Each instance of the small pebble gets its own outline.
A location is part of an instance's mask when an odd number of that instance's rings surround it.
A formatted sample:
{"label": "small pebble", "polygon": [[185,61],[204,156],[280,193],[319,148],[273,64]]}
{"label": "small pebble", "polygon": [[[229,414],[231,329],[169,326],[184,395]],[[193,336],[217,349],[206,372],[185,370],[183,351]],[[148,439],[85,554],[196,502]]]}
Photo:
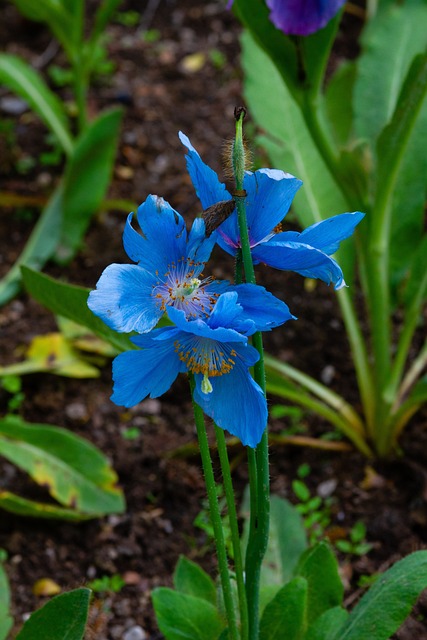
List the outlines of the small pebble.
{"label": "small pebble", "polygon": [[144,630],[139,626],[134,626],[127,630],[123,636],[123,640],[146,640],[147,636]]}

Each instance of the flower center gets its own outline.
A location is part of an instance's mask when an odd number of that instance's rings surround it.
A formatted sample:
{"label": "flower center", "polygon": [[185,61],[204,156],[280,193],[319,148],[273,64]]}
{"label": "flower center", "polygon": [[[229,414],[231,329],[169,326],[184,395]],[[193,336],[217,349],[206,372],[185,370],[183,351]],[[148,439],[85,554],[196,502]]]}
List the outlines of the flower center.
{"label": "flower center", "polygon": [[201,262],[196,264],[186,258],[182,258],[177,264],[172,264],[162,278],[160,276],[153,288],[152,295],[157,299],[161,310],[165,312],[169,305],[183,310],[187,316],[194,317],[208,316],[213,308],[219,295],[213,292],[206,291],[207,285],[211,282],[211,278],[201,279],[198,277],[204,265]]}
{"label": "flower center", "polygon": [[174,343],[175,351],[181,361],[185,363],[189,371],[195,374],[203,374],[202,389],[203,393],[211,393],[212,387],[209,378],[223,375],[229,373],[233,368],[236,363],[236,359],[237,353],[230,345],[218,342],[212,339],[189,335],[187,339],[182,338]]}

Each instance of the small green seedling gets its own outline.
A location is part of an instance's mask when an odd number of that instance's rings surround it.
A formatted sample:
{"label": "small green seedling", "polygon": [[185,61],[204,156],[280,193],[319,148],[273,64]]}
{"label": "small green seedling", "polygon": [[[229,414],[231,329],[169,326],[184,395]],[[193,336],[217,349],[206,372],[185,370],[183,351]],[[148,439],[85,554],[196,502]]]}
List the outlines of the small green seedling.
{"label": "small green seedling", "polygon": [[109,592],[116,593],[120,592],[125,584],[125,582],[119,574],[115,574],[111,576],[103,576],[88,583],[87,587],[94,591],[96,593],[104,593]]}
{"label": "small green seedling", "polygon": [[349,555],[363,556],[369,552],[372,548],[372,544],[366,542],[366,526],[362,521],[358,521],[351,529],[349,533],[349,540],[337,540],[335,543],[335,547],[340,551]]}

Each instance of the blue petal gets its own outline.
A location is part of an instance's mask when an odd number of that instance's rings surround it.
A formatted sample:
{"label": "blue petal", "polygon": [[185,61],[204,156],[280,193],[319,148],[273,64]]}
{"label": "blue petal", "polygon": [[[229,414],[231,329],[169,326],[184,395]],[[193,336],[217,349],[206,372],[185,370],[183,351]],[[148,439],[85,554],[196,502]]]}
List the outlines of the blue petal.
{"label": "blue petal", "polygon": [[[238,331],[233,328],[233,321],[235,325],[236,311],[242,312],[241,306],[236,305],[237,294],[233,293],[227,293],[220,296],[211,315],[206,322],[200,318],[196,319],[188,319],[183,311],[172,307],[167,308],[167,313],[171,321],[180,329],[188,333],[220,342],[240,342],[247,343],[247,337],[243,335]],[[214,314],[215,309],[219,303],[221,312]],[[213,327],[209,326],[212,321]]]}
{"label": "blue petal", "polygon": [[345,213],[334,216],[312,225],[300,233],[296,232],[284,232],[277,235],[274,240],[276,241],[297,242],[312,246],[317,249],[321,250],[328,255],[335,253],[338,249],[341,241],[347,238],[353,234],[355,228],[366,214],[359,212]]}
{"label": "blue petal", "polygon": [[271,10],[270,19],[277,28],[282,30],[285,34],[300,35],[305,36],[315,32],[322,28],[330,21],[340,8],[344,4],[345,0],[266,0],[266,4]]}
{"label": "blue petal", "polygon": [[243,319],[250,318],[255,324],[257,331],[266,331],[283,324],[289,320],[296,319],[291,313],[287,305],[269,292],[263,287],[253,284],[242,284],[230,286],[229,290],[238,292],[238,302],[243,308],[243,312],[239,319]]}
{"label": "blue petal", "polygon": [[91,292],[88,299],[88,307],[111,328],[119,332],[128,332],[135,331],[142,333],[149,331],[155,326],[163,314],[152,295],[153,277],[144,269],[136,265],[124,265],[112,264],[104,270],[97,284],[97,289]]}
{"label": "blue petal", "polygon": [[[236,350],[243,359],[237,361],[231,372],[221,376],[208,378],[212,385],[212,392],[208,394],[202,393],[201,386],[203,377],[200,373],[195,376],[196,384],[194,399],[208,416],[212,418],[218,426],[239,438],[243,444],[255,448],[258,444],[266,427],[268,414],[266,400],[261,389],[249,374],[248,367],[253,365],[255,355],[248,350],[258,352],[248,345],[245,349],[237,346]],[[249,352],[244,357],[244,351]]]}
{"label": "blue petal", "polygon": [[142,235],[138,234],[132,227],[132,213],[128,217],[123,236],[124,248],[130,258],[152,273],[159,272],[163,275],[172,263],[177,264],[179,260],[186,256],[186,246],[187,234],[183,218],[161,197],[150,195],[138,209],[137,218],[142,231]]}
{"label": "blue petal", "polygon": [[136,405],[149,395],[153,398],[159,397],[168,390],[182,369],[182,365],[174,351],[174,336],[170,335],[171,340],[165,340],[161,342],[153,341],[153,346],[149,346],[141,351],[128,351],[117,356],[113,362],[113,376],[114,384],[112,400],[117,405],[129,407]]}
{"label": "blue petal", "polygon": [[187,169],[198,197],[202,204],[203,209],[207,209],[208,207],[221,201],[232,199],[224,184],[220,182],[217,175],[209,166],[204,163],[186,135],[179,131],[179,137],[181,142],[188,150],[186,157],[186,161]]}
{"label": "blue petal", "polygon": [[323,252],[305,244],[293,242],[285,242],[281,243],[276,241],[277,235],[274,240],[258,246],[253,249],[253,257],[258,261],[278,269],[294,271],[308,278],[317,278],[322,280],[328,284],[334,283],[334,289],[339,289],[345,286],[342,271],[337,262]]}
{"label": "blue petal", "polygon": [[209,260],[212,250],[216,242],[216,232],[212,233],[210,237],[206,237],[205,223],[202,218],[196,218],[194,221],[188,237],[187,257],[195,263],[200,264],[201,268],[195,275],[197,277],[207,261]]}
{"label": "blue petal", "polygon": [[[274,169],[261,169],[253,173],[249,172],[245,173],[244,187],[247,192],[246,203],[246,212],[251,247],[271,236],[274,232],[275,227],[281,222],[286,215],[296,193],[303,183],[290,174]],[[235,254],[235,248],[240,245],[240,235],[237,222],[237,214],[233,213],[218,229],[218,242],[222,248],[231,254]]]}

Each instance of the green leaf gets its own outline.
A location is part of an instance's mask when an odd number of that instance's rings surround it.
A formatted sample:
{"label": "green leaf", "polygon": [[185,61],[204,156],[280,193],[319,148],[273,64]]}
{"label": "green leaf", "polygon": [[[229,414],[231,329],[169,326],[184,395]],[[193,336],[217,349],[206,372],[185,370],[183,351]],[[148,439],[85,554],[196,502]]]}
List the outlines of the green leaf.
{"label": "green leaf", "polygon": [[242,60],[245,73],[245,93],[251,116],[266,133],[259,141],[269,153],[273,166],[293,174],[302,180],[304,184],[294,199],[293,206],[300,222],[305,227],[347,210],[347,205],[339,189],[331,176],[308,131],[300,110],[270,59],[256,44],[249,34],[245,33],[242,38],[243,55]]}
{"label": "green leaf", "polygon": [[57,138],[65,153],[70,154],[73,149],[73,141],[69,129],[68,120],[62,103],[59,99],[47,86],[41,76],[24,61],[12,54],[0,53],[0,83],[24,99],[39,116]]}
{"label": "green leaf", "polygon": [[101,4],[97,9],[95,16],[94,25],[91,35],[91,46],[94,46],[100,35],[102,35],[108,23],[112,17],[119,5],[121,4],[122,0],[104,0]]}
{"label": "green leaf", "polygon": [[327,610],[341,605],[343,597],[344,589],[338,571],[338,564],[335,556],[326,542],[320,542],[304,554],[297,569],[296,574],[305,578],[308,584],[307,622],[311,623]]}
{"label": "green leaf", "polygon": [[[307,536],[301,516],[290,502],[273,494],[270,500],[270,531],[267,550],[263,561],[261,575],[261,587],[281,586],[290,580],[301,556],[307,547]],[[246,489],[243,501],[241,511],[245,521],[242,543],[245,548],[249,530],[249,493]]]}
{"label": "green leaf", "polygon": [[20,287],[21,273],[20,268],[24,266],[30,267],[36,269],[42,268],[45,263],[53,254],[59,241],[62,207],[62,189],[60,185],[53,194],[37,222],[23,251],[14,265],[0,282],[0,305],[5,304],[18,293]]}
{"label": "green leaf", "polygon": [[83,640],[89,607],[90,597],[90,589],[81,588],[70,592],[59,595],[53,598],[41,608],[32,614],[16,637],[16,640],[60,640]]}
{"label": "green leaf", "polygon": [[119,351],[135,349],[135,345],[130,341],[127,334],[120,334],[108,327],[87,308],[87,300],[90,290],[79,286],[64,283],[27,268],[22,268],[22,276],[25,288],[37,301],[54,313],[65,317],[87,328],[96,335],[110,343]]}
{"label": "green leaf", "polygon": [[35,2],[32,0],[13,0],[14,4],[18,7],[22,14],[32,20],[47,23],[55,36],[62,45],[67,53],[69,58],[73,58],[76,53],[73,47],[72,37],[73,31],[73,20],[64,3],[53,0],[39,0]]}
{"label": "green leaf", "polygon": [[427,155],[425,151],[425,141],[427,137],[427,101],[425,100],[411,136],[399,170],[393,195],[392,212],[392,222],[390,250],[390,264],[392,283],[394,287],[399,286],[402,280],[411,271],[410,281],[405,287],[404,296],[405,304],[409,305],[418,288],[417,279],[422,279],[427,271],[427,257],[426,235],[424,231],[424,214],[427,172]]}
{"label": "green leaf", "polygon": [[166,588],[157,588],[152,593],[152,599],[158,625],[161,632],[167,640],[217,640],[225,627],[225,623],[221,618],[216,608],[204,599],[185,594]]}
{"label": "green leaf", "polygon": [[[325,27],[308,36],[297,38],[297,44],[301,49],[305,77],[301,81],[304,85],[304,91],[312,94],[316,98],[320,93],[321,87],[330,53],[342,14],[341,10],[334,18],[329,21]],[[276,56],[273,60],[277,66]]]}
{"label": "green leaf", "polygon": [[427,6],[422,3],[416,5],[406,4],[401,6],[394,4],[387,10],[381,12],[368,23],[362,38],[363,52],[358,61],[358,69],[353,98],[353,106],[355,114],[355,129],[357,136],[369,140],[374,144],[381,131],[390,120],[395,109],[402,85],[415,55],[423,51],[427,44],[427,31],[425,27],[427,20]]}
{"label": "green leaf", "polygon": [[349,140],[352,131],[353,119],[353,110],[349,98],[352,94],[356,77],[356,64],[353,62],[346,62],[340,66],[333,76],[328,84],[325,94],[325,101],[324,105],[327,118],[327,124],[334,140],[337,146],[345,146]]}
{"label": "green leaf", "polygon": [[77,141],[74,152],[66,168],[64,177],[63,222],[61,237],[62,247],[58,255],[61,260],[68,260],[78,248],[90,222],[92,216],[99,208],[109,184],[116,152],[119,129],[121,123],[122,109],[113,109],[99,116],[81,135]]}
{"label": "green leaf", "polygon": [[336,634],[345,622],[348,616],[347,611],[341,607],[334,607],[326,611],[316,619],[314,623],[310,626],[303,640],[335,640]]}
{"label": "green leaf", "polygon": [[195,596],[201,598],[214,605],[216,604],[216,588],[215,584],[208,574],[198,565],[184,556],[180,556],[174,575],[174,585],[177,591],[189,595]]}
{"label": "green leaf", "polygon": [[11,513],[27,517],[31,517],[47,519],[54,519],[74,522],[78,522],[90,519],[94,517],[93,515],[84,514],[71,508],[69,509],[55,505],[26,499],[11,492],[0,490],[0,508]]}
{"label": "green leaf", "polygon": [[362,598],[352,611],[344,624],[339,630],[336,636],[336,640],[360,640],[365,637],[371,640],[388,640],[404,621],[409,614],[419,595],[423,589],[427,588],[427,551],[418,551],[397,562],[394,566],[382,575]]}
{"label": "green leaf", "polygon": [[297,577],[283,586],[278,592],[271,602],[266,606],[260,622],[259,640],[297,640],[302,640],[304,636],[305,623],[307,604],[307,581],[301,577]]}
{"label": "green leaf", "polygon": [[82,358],[78,351],[74,349],[71,343],[60,333],[51,333],[44,335],[34,337],[28,349],[25,360],[18,363],[9,365],[4,367],[0,367],[0,377],[13,375],[19,376],[31,373],[42,372],[46,372],[67,377],[80,378],[94,378],[99,377],[100,373],[98,369]]}
{"label": "green leaf", "polygon": [[257,43],[277,66],[277,71],[272,62],[269,64],[274,68],[277,75],[281,74],[287,84],[297,91],[298,81],[298,63],[296,47],[284,34],[273,25],[269,18],[270,13],[263,0],[235,0],[233,4],[233,10],[236,14],[242,23],[250,32],[252,37]]}
{"label": "green leaf", "polygon": [[95,517],[102,514],[122,512],[124,508],[123,494],[116,486],[117,478],[116,474],[100,451],[87,441],[62,428],[39,424],[26,423],[17,416],[6,416],[0,423],[0,454],[27,472],[38,484],[47,488],[51,496],[67,507],[72,507],[83,513]]}
{"label": "green leaf", "polygon": [[13,624],[13,620],[10,614],[10,592],[8,579],[3,566],[3,556],[0,559],[0,640],[6,640],[9,636],[9,632]]}

